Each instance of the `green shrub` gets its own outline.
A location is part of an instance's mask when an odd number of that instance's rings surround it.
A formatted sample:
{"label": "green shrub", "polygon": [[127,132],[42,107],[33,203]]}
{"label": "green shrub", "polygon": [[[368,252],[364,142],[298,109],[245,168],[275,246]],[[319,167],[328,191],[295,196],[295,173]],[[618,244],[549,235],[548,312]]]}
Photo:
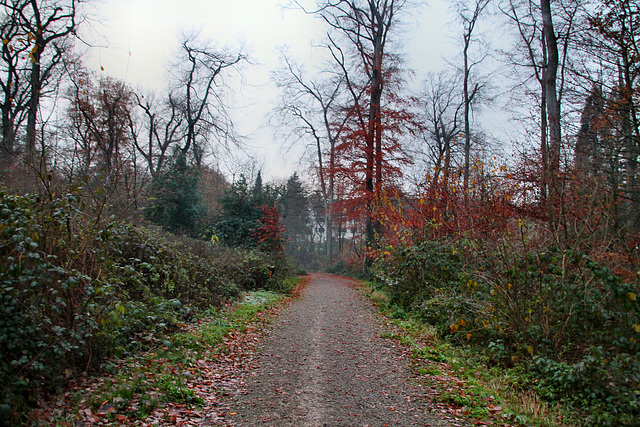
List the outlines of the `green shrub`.
{"label": "green shrub", "polygon": [[535,249],[523,254],[519,249],[510,247],[507,242],[499,249],[483,248],[481,244],[466,241],[459,244],[425,241],[391,250],[376,262],[375,270],[390,297],[390,303],[437,327],[440,333],[453,341],[479,345],[492,362],[510,366],[516,363],[525,363],[540,395],[550,400],[563,400],[588,409],[590,423],[596,425],[631,425],[640,415],[640,367],[637,356],[640,352],[640,319],[637,301],[638,285],[624,282],[607,267],[581,252],[553,247]]}
{"label": "green shrub", "polygon": [[612,426],[635,425],[640,415],[640,368],[638,364],[637,354],[620,353],[614,356],[602,347],[593,347],[579,360],[572,363],[536,356],[529,368],[537,380],[535,386],[536,392],[549,401],[562,400],[570,403],[579,408],[588,408],[584,421],[585,425]]}
{"label": "green shrub", "polygon": [[110,295],[109,287],[78,270],[67,267],[72,263],[73,255],[60,256],[56,248],[69,244],[70,253],[74,248],[69,230],[69,220],[77,214],[73,206],[74,199],[69,195],[46,204],[31,196],[15,196],[0,192],[0,389],[4,405],[15,408],[31,403],[35,397],[33,386],[37,384],[52,389],[74,366],[87,360],[92,336],[98,328],[95,314],[100,311],[98,302]]}
{"label": "green shrub", "polygon": [[426,240],[412,245],[406,245],[390,249],[389,256],[378,259],[374,266],[374,273],[379,281],[380,279],[389,292],[391,304],[396,304],[406,309],[415,309],[425,301],[431,298],[441,290],[454,289],[461,282],[462,264],[459,250],[454,243],[446,241],[440,242]]}
{"label": "green shrub", "polygon": [[177,331],[178,324],[190,320],[197,312],[217,307],[239,295],[241,290],[256,289],[285,290],[281,284],[292,270],[286,259],[272,256],[256,251],[237,251],[208,242],[176,237],[153,228],[138,227],[90,215],[92,206],[86,206],[72,194],[44,200],[34,196],[14,196],[0,190],[0,419],[13,419],[34,404],[38,391],[52,391],[79,372],[97,367],[107,358],[121,356],[164,342],[166,335]]}
{"label": "green shrub", "polygon": [[496,256],[498,272],[494,273],[493,292],[496,309],[503,312],[508,326],[507,334],[515,339],[526,338],[536,345],[535,350],[544,353],[548,351],[572,357],[572,352],[580,352],[593,344],[602,343],[628,349],[637,347],[630,340],[635,324],[640,323],[636,309],[635,294],[637,290],[614,275],[609,268],[594,261],[585,254],[568,250],[563,251],[552,248],[520,257],[511,256],[503,258],[504,263]]}
{"label": "green shrub", "polygon": [[111,257],[116,261],[112,265],[115,277],[119,277],[122,288],[127,291],[130,297],[139,300],[148,300],[149,296],[160,295],[168,299],[177,299],[186,306],[198,308],[206,308],[210,306],[218,306],[224,301],[237,296],[237,290],[227,285],[232,282],[215,259],[226,259],[224,255],[210,243],[197,241],[183,237],[177,238],[154,229],[126,226],[119,231],[123,234],[113,237],[111,244],[113,251]]}

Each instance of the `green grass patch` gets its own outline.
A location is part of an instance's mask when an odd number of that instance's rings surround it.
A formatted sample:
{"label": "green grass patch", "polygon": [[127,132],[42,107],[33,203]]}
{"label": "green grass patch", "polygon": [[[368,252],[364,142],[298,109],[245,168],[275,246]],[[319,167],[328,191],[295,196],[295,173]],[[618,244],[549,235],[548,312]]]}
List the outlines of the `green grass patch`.
{"label": "green grass patch", "polygon": [[256,291],[245,294],[241,300],[229,314],[229,321],[234,328],[237,329],[243,330],[247,323],[251,322],[258,313],[264,310],[268,307],[282,300],[285,296],[281,294],[269,291]]}
{"label": "green grass patch", "polygon": [[156,378],[155,383],[156,387],[164,394],[164,399],[169,402],[180,402],[198,405],[203,403],[203,399],[198,396],[195,391],[187,387],[187,384],[184,376],[179,376],[167,374],[163,374]]}
{"label": "green grass patch", "polygon": [[172,336],[172,343],[171,345],[181,350],[185,350],[202,351],[220,343],[224,335],[229,331],[230,327],[229,323],[224,318],[215,318],[207,321],[194,331],[190,332],[183,332],[177,333]]}

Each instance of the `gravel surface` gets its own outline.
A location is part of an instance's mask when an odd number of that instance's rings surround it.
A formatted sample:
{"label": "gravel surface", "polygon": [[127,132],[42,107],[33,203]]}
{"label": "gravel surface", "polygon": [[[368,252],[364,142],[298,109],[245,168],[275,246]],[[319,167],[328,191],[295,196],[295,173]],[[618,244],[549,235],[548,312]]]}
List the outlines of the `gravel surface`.
{"label": "gravel surface", "polygon": [[232,419],[232,425],[307,426],[440,426],[451,425],[428,412],[429,403],[419,385],[412,380],[407,368],[408,361],[390,340],[381,338],[384,328],[374,307],[353,289],[351,280],[326,274],[314,274],[299,300],[283,312],[263,344],[255,369],[251,369],[245,385],[241,392],[231,396],[227,406]]}

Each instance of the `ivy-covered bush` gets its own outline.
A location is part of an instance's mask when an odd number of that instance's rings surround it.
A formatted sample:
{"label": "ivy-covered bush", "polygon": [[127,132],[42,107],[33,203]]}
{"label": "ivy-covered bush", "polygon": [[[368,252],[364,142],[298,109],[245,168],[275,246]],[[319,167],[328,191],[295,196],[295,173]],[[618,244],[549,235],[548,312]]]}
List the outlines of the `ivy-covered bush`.
{"label": "ivy-covered bush", "polygon": [[640,343],[640,316],[637,303],[638,283],[625,283],[606,266],[582,252],[541,246],[522,255],[520,250],[510,249],[506,242],[500,248],[484,247],[478,242],[462,241],[453,243],[445,241],[425,241],[388,250],[376,263],[375,271],[389,295],[391,303],[434,325],[442,334],[459,343],[478,345],[494,363],[506,364],[523,363],[527,366],[540,395],[552,400],[564,400],[589,409],[589,422],[595,425],[632,425],[634,419],[640,418]]}
{"label": "ivy-covered bush", "polygon": [[[79,249],[74,241],[71,223],[79,215],[74,206],[76,200],[70,196],[62,197],[45,204],[34,197],[19,197],[0,192],[0,388],[3,398],[1,412],[5,413],[18,404],[27,404],[35,399],[34,386],[38,384],[48,388],[55,386],[63,376],[69,375],[69,369],[87,359],[92,338],[100,326],[95,315],[102,310],[100,300],[110,297],[111,289],[100,281],[75,268]],[[65,255],[59,251],[64,247],[70,249]]]}
{"label": "ivy-covered bush", "polygon": [[387,249],[374,266],[374,273],[388,290],[391,303],[398,305],[405,309],[414,310],[441,291],[455,289],[461,280],[462,266],[461,251],[454,243],[447,241],[432,241],[426,240],[412,245],[405,245]]}
{"label": "ivy-covered bush", "polygon": [[193,308],[202,308],[219,305],[224,301],[236,296],[238,291],[234,286],[229,286],[231,280],[225,273],[222,266],[217,266],[214,261],[221,258],[219,250],[210,243],[195,241],[185,237],[178,238],[156,229],[126,226],[110,236],[113,264],[114,276],[118,278],[121,286],[134,299],[143,301],[159,295],[168,299],[176,299]]}
{"label": "ivy-covered bush", "polygon": [[96,367],[107,358],[126,354],[154,344],[198,312],[237,297],[242,290],[262,288],[276,290],[289,271],[285,261],[257,251],[237,251],[217,244],[174,236],[154,228],[135,226],[89,214],[92,208],[73,195],[53,197],[45,200],[35,196],[16,196],[0,190],[0,419],[7,419],[36,402],[39,391],[51,391],[80,372]]}
{"label": "ivy-covered bush", "polygon": [[499,325],[501,336],[511,349],[511,357],[528,358],[530,370],[538,380],[537,387],[541,395],[554,399],[563,399],[574,403],[579,407],[589,407],[589,423],[596,425],[631,425],[640,415],[640,366],[638,362],[640,331],[640,318],[637,301],[638,285],[624,282],[606,266],[581,252],[550,247],[518,257],[511,252],[492,257],[491,270],[487,275],[491,288],[491,301],[494,312],[500,314]]}
{"label": "ivy-covered bush", "polygon": [[535,353],[560,355],[569,359],[577,357],[593,345],[615,346],[626,351],[637,345],[630,340],[636,332],[634,325],[639,323],[636,300],[637,285],[625,283],[607,267],[593,260],[585,254],[577,251],[556,249],[552,247],[518,256],[511,253],[497,254],[491,258],[490,269],[484,273],[495,311],[501,313],[504,319],[501,326],[508,341],[518,341],[527,340]]}

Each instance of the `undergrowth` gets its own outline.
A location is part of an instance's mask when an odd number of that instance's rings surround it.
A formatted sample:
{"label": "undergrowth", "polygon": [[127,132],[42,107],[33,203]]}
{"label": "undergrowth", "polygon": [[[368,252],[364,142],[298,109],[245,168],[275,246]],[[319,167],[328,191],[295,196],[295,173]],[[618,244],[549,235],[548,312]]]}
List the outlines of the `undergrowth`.
{"label": "undergrowth", "polygon": [[[24,416],[45,395],[59,392],[73,380],[98,369],[113,358],[124,358],[156,346],[202,313],[219,308],[238,297],[243,292],[257,290],[285,291],[289,285],[285,281],[291,271],[285,259],[253,250],[235,250],[211,242],[199,241],[172,235],[153,228],[133,225],[99,215],[90,203],[73,194],[54,196],[48,199],[32,196],[17,196],[0,190],[0,424],[20,423]],[[173,390],[177,395],[184,393],[179,382],[165,380],[162,387]],[[140,378],[139,387],[144,388],[149,379]],[[135,391],[122,389],[124,395]]]}
{"label": "undergrowth", "polygon": [[[640,414],[640,366],[638,362],[640,331],[640,318],[636,299],[639,289],[631,274],[624,281],[602,260],[578,250],[562,249],[552,245],[529,245],[525,252],[505,239],[501,244],[490,246],[480,241],[443,239],[439,241],[424,241],[389,248],[373,267],[377,278],[376,292],[385,294],[387,311],[392,318],[407,319],[431,325],[439,338],[473,355],[476,372],[483,369],[503,374],[509,390],[530,395],[527,399],[551,407],[562,405],[570,412],[581,414],[581,425],[635,425]],[[462,406],[469,407],[468,401],[456,398]]]}
{"label": "undergrowth", "polygon": [[394,304],[390,304],[388,295],[372,283],[364,283],[365,294],[374,301],[384,315],[390,319],[390,332],[383,336],[394,340],[409,349],[412,360],[412,368],[424,386],[429,398],[435,406],[434,411],[440,406],[444,406],[461,418],[466,418],[477,424],[492,423],[500,425],[521,425],[550,427],[560,425],[580,425],[581,416],[565,405],[547,403],[529,389],[532,379],[521,364],[508,368],[492,364],[483,354],[473,347],[468,345],[461,346],[441,337],[437,329]]}
{"label": "undergrowth", "polygon": [[211,384],[210,368],[227,352],[226,346],[243,331],[250,329],[260,330],[270,319],[268,311],[289,298],[281,293],[261,290],[244,293],[235,304],[203,311],[193,323],[182,326],[180,331],[159,342],[147,351],[132,355],[125,359],[115,359],[104,362],[105,375],[75,385],[74,391],[67,397],[66,404],[44,414],[32,415],[30,424],[36,426],[61,426],[81,422],[98,422],[102,425],[120,425],[145,420],[150,416],[171,423],[177,410],[196,411],[204,406],[206,398],[212,396],[211,391],[201,385]]}

